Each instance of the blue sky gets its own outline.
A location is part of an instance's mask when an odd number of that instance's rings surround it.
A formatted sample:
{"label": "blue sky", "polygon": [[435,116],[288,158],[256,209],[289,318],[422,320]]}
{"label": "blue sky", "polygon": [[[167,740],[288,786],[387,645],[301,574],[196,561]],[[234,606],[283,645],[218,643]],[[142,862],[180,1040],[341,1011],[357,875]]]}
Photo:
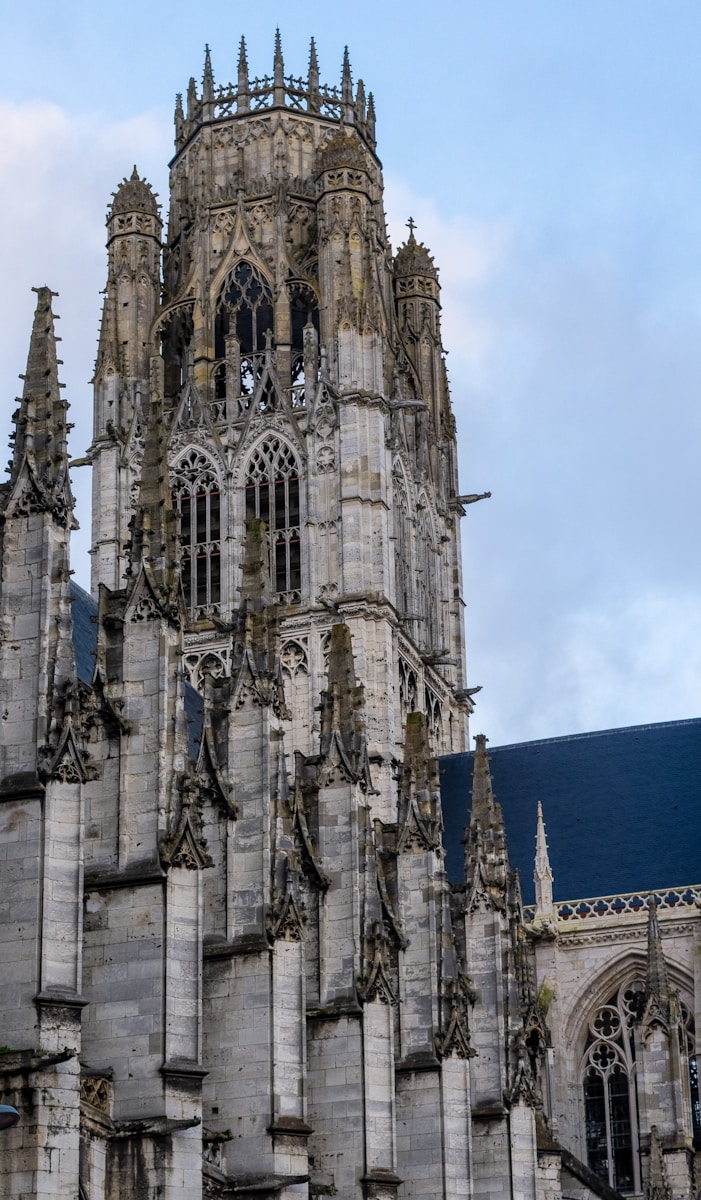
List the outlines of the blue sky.
{"label": "blue sky", "polygon": [[[220,3],[99,6],[67,1],[59,7],[31,0],[5,14],[0,104],[0,253],[5,275],[0,302],[0,374],[7,424],[24,366],[33,299],[30,286],[46,282],[60,293],[63,374],[76,423],[73,454],[82,454],[90,438],[90,380],[105,269],[104,214],[111,192],[135,161],[165,198],[174,93],[201,74],[204,42],[211,44],[215,78],[233,78],[240,35],[246,34],[252,74],[270,70],[275,26],[281,29],[287,70],[306,71],[309,36],[317,38],[322,78],[335,81],[347,42],[354,70],[375,93],[391,236],[396,246],[411,213],[441,270],[445,343],[461,440],[462,489],[493,492],[492,500],[471,507],[463,524],[470,684],[483,684],[473,730],[484,730],[494,744],[627,724],[698,716],[701,657],[701,571],[698,548],[701,351],[701,85],[701,9],[695,1],[612,0],[369,5],[328,3],[312,12],[271,1],[255,19],[247,7]],[[83,527],[73,556],[77,579],[85,583],[89,480],[76,471]]]}

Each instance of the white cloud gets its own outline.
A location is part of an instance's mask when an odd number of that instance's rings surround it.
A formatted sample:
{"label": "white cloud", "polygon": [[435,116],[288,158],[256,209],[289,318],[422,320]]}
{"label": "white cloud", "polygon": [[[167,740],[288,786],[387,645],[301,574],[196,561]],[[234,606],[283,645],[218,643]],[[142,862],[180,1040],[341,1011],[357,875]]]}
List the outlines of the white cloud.
{"label": "white cloud", "polygon": [[[16,376],[24,370],[35,298],[30,288],[47,284],[60,294],[53,307],[61,318],[56,331],[64,338],[59,352],[64,361],[61,373],[75,426],[70,447],[74,456],[82,456],[91,438],[91,390],[88,384],[93,369],[101,303],[99,294],[106,281],[105,212],[113,190],[136,161],[142,174],[163,189],[170,131],[160,112],[112,123],[98,114],[75,116],[53,104],[38,101],[21,104],[4,101],[0,103],[0,178],[0,257],[5,285],[0,290],[0,324],[4,333],[0,354],[0,380],[4,414],[0,437],[6,440],[14,399],[21,386]],[[81,529],[73,545],[73,564],[80,583],[88,583],[89,508],[90,504],[88,472],[75,471],[74,479]]]}

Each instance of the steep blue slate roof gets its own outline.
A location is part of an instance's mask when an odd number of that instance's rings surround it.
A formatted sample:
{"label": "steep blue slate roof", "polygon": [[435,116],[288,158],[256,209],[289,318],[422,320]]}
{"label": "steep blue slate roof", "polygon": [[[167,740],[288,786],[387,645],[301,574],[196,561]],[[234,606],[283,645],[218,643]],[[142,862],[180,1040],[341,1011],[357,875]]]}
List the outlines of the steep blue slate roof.
{"label": "steep blue slate roof", "polygon": [[[93,597],[72,580],[70,585],[72,605],[73,639],[78,679],[91,686],[94,667],[97,636],[97,604]],[[189,757],[196,760],[203,721],[203,709],[202,700],[198,693],[190,684],[186,682],[185,695],[185,708],[188,724]]]}
{"label": "steep blue slate roof", "polygon": [[[568,900],[622,892],[647,891],[698,883],[701,873],[701,718],[683,721],[638,726],[489,748],[494,793],[503,810],[511,866],[519,869],[525,903],[534,902],[533,872],[537,801],[541,800],[547,832],[555,900]],[[440,760],[447,872],[451,882],[461,882],[464,828],[469,820],[473,754],[449,755]]]}

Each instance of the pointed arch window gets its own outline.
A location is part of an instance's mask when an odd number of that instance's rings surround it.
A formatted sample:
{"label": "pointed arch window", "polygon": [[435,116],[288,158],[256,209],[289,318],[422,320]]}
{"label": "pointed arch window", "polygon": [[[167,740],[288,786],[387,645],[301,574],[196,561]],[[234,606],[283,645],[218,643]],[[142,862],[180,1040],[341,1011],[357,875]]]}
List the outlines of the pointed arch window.
{"label": "pointed arch window", "polygon": [[208,457],[199,450],[191,449],[176,467],[173,483],[173,496],[180,536],[182,581],[186,604],[196,619],[206,618],[219,612],[221,599],[221,489],[217,473]]}
{"label": "pointed arch window", "polygon": [[634,1043],[632,1028],[639,1010],[640,986],[623,984],[594,1014],[589,1023],[582,1067],[582,1073],[587,1159],[590,1168],[618,1192],[628,1193],[640,1191],[640,1167],[638,1149],[638,1126]]}
{"label": "pointed arch window", "polygon": [[399,468],[393,471],[392,480],[393,484],[395,517],[394,544],[396,604],[400,619],[408,619],[412,613],[412,603],[411,552],[412,534],[408,496],[403,476]]}
{"label": "pointed arch window", "polygon": [[289,446],[279,438],[273,437],[260,444],[251,457],[246,476],[246,522],[255,519],[263,520],[266,527],[266,537],[269,550],[269,572],[272,585],[283,603],[292,604],[299,603],[301,598],[300,480],[299,467],[295,456]]}
{"label": "pointed arch window", "polygon": [[440,607],[442,595],[440,572],[440,559],[435,546],[433,525],[424,500],[423,504],[419,506],[417,518],[417,542],[416,605],[419,618],[418,643],[424,651],[437,651],[442,649],[442,629]]}
{"label": "pointed arch window", "polygon": [[274,322],[272,290],[268,279],[252,264],[242,259],[232,270],[219,295],[215,321],[215,358],[218,362],[214,372],[215,402],[252,395],[261,374],[267,334],[272,333]]}

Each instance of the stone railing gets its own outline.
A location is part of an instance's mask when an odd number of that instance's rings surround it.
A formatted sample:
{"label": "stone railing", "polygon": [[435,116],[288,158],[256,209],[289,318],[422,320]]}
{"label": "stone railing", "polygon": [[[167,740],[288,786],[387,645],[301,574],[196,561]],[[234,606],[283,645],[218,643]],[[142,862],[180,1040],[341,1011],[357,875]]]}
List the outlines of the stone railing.
{"label": "stone railing", "polygon": [[[556,902],[554,906],[559,922],[571,922],[623,916],[627,914],[644,915],[647,910],[649,897],[653,898],[660,913],[678,910],[701,908],[701,885],[691,885],[686,887],[647,893],[642,891],[638,892],[577,900]],[[535,906],[530,906],[524,909],[524,914],[527,921],[532,921],[535,915]]]}

